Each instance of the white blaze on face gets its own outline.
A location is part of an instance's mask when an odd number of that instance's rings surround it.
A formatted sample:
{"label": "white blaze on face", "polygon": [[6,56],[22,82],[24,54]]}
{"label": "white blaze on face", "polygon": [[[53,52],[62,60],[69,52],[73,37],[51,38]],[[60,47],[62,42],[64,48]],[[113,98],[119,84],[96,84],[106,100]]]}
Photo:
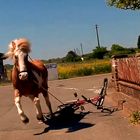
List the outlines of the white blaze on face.
{"label": "white blaze on face", "polygon": [[28,55],[20,50],[16,50],[15,56],[16,56],[18,60],[19,70],[20,72],[19,77],[22,81],[23,80],[27,79],[28,75],[27,71],[26,73],[27,69],[25,62],[25,57]]}
{"label": "white blaze on face", "polygon": [[39,88],[41,88],[43,81],[42,75],[40,75],[35,71],[34,70],[32,71],[37,80]]}
{"label": "white blaze on face", "polygon": [[20,71],[26,71],[27,69],[25,63],[25,58],[27,54],[22,52],[23,51],[18,50],[20,51],[17,51],[18,55],[16,56],[18,56],[18,60],[19,66]]}

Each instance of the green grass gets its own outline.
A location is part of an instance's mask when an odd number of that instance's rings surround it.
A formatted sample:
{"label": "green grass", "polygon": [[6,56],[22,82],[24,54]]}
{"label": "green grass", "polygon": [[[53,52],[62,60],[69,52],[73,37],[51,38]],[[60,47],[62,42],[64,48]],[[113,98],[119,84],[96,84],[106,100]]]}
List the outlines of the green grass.
{"label": "green grass", "polygon": [[12,84],[10,83],[12,82],[8,80],[6,81],[0,81],[0,86],[4,86]]}
{"label": "green grass", "polygon": [[68,63],[58,64],[58,69],[59,79],[65,79],[75,77],[83,76],[87,76],[96,74],[109,73],[111,72],[111,64],[110,60],[96,60],[92,61],[87,61],[79,63]]}

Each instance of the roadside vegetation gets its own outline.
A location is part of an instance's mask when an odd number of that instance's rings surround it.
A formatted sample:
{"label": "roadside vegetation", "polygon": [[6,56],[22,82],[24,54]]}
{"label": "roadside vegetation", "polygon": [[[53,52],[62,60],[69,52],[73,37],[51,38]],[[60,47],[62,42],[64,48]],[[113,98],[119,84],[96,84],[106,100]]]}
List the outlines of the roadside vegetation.
{"label": "roadside vegetation", "polygon": [[140,111],[136,111],[132,112],[132,113],[130,117],[130,122],[135,125],[138,124],[140,124]]}
{"label": "roadside vegetation", "polygon": [[[85,54],[80,55],[79,50],[77,51],[79,52],[70,50],[66,55],[65,57],[61,58],[55,58],[47,60],[42,60],[45,64],[50,63],[57,63],[58,67],[58,71],[59,79],[65,79],[74,77],[94,75],[96,74],[109,73],[111,72],[111,56],[113,55],[117,55],[124,54],[130,56],[128,55],[133,55],[137,52],[139,52],[140,48],[139,50],[140,39],[138,39],[138,48],[126,48],[122,46],[117,44],[113,44],[110,50],[107,49],[107,47],[100,47],[98,46],[94,49],[93,49],[91,53]],[[8,64],[9,65],[5,65],[7,72],[8,80],[10,80],[10,73],[12,66]]]}
{"label": "roadside vegetation", "polygon": [[139,52],[139,48],[126,48],[122,46],[117,44],[113,44],[110,50],[107,50],[107,47],[101,47],[97,46],[92,52],[87,54],[79,55],[78,56],[79,52],[73,51],[69,51],[66,56],[62,58],[58,58],[46,60],[43,60],[45,64],[46,63],[57,63],[58,65],[58,69],[59,79],[65,79],[73,77],[84,76],[99,74],[106,73],[110,73],[111,71],[111,56],[116,55],[120,55],[124,54],[130,56],[130,55],[134,55],[137,52]]}
{"label": "roadside vegetation", "polygon": [[128,9],[135,10],[139,10],[140,8],[140,1],[138,0],[106,0],[108,4],[108,5],[113,6],[117,8],[123,9],[126,10],[130,10]]}
{"label": "roadside vegetation", "polygon": [[73,77],[84,76],[92,75],[96,74],[107,73],[111,72],[111,64],[110,59],[105,59],[107,60],[98,60],[86,61],[82,62],[68,63],[62,63],[58,65],[59,80],[60,79],[65,79]]}

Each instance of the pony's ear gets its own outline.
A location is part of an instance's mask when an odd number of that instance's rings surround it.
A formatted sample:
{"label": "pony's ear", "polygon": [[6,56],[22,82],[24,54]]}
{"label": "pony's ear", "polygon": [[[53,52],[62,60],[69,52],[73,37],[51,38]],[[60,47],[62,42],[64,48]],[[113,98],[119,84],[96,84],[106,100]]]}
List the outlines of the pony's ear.
{"label": "pony's ear", "polygon": [[14,49],[16,48],[16,45],[14,41],[11,42]]}

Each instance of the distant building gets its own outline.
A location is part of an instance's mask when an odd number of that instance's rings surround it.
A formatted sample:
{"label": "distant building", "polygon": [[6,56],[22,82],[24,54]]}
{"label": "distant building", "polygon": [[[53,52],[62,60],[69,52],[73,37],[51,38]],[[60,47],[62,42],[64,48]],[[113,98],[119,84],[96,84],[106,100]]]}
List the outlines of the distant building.
{"label": "distant building", "polygon": [[55,63],[49,63],[51,64],[46,64],[46,67],[48,71],[48,80],[57,80],[58,79],[58,75],[57,64]]}

